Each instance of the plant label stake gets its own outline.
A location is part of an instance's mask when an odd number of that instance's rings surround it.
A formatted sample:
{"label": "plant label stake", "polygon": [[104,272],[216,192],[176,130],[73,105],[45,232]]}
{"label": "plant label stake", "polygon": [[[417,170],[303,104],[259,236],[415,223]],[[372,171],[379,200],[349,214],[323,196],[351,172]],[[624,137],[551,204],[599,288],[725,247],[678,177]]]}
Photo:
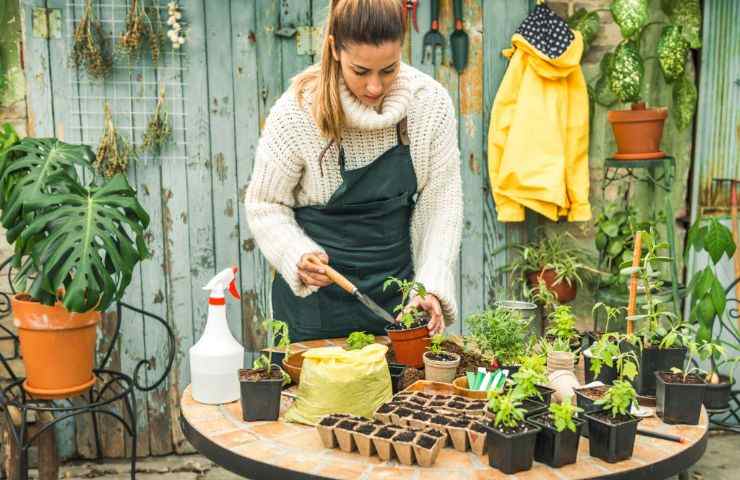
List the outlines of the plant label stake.
{"label": "plant label stake", "polygon": [[637,278],[637,269],[640,265],[641,251],[641,246],[642,240],[640,231],[635,233],[635,237],[632,266],[633,270],[630,277],[629,298],[628,309],[627,332],[628,336],[633,334],[634,326],[634,321],[628,317],[634,316],[636,312],[637,288],[638,279]]}
{"label": "plant label stake", "polygon": [[244,348],[234,337],[230,331],[226,316],[226,302],[224,290],[228,290],[235,299],[240,299],[235,280],[238,269],[233,267],[224,270],[211,279],[203,289],[210,291],[207,323],[202,336],[198,342],[190,348],[189,354],[192,383],[192,397],[199,402],[209,404],[219,404],[232,402],[240,398],[239,371],[244,365]]}

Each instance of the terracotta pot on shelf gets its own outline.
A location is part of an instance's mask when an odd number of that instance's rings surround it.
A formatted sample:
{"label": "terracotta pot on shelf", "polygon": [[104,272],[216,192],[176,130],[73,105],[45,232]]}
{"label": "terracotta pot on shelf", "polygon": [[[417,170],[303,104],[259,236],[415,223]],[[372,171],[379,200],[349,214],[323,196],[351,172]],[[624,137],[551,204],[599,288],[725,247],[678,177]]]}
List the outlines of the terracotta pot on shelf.
{"label": "terracotta pot on shelf", "polygon": [[557,274],[553,269],[544,269],[538,272],[531,272],[527,274],[527,281],[532,288],[538,287],[540,280],[544,281],[547,287],[556,297],[559,303],[563,304],[572,301],[576,296],[577,292],[577,288],[575,284],[571,284],[567,279],[564,279],[555,285]]}
{"label": "terracotta pot on shelf", "polygon": [[51,399],[67,398],[85,392],[94,384],[95,379],[92,371],[96,344],[96,326],[102,316],[99,311],[80,313],[70,312],[60,303],[54,306],[48,306],[32,300],[26,294],[18,294],[11,299],[14,321],[17,328],[26,376],[23,387],[36,398]]}
{"label": "terracotta pot on shelf", "polygon": [[646,108],[644,101],[631,104],[631,110],[614,110],[608,112],[607,117],[612,126],[618,151],[613,157],[620,160],[642,160],[663,158],[667,155],[659,149],[663,133],[664,122],[668,114],[666,107],[652,108]]}

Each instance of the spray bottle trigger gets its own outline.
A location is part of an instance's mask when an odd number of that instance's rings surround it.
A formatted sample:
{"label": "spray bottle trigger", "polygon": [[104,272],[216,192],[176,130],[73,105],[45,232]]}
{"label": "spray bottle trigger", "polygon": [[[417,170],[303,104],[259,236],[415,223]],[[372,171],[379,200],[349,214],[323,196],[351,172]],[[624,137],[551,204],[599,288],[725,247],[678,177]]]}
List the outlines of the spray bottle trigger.
{"label": "spray bottle trigger", "polygon": [[236,267],[232,267],[232,269],[234,273],[234,277],[229,284],[229,291],[234,298],[237,299],[241,299],[240,294],[236,286],[236,273],[238,272],[238,268]]}

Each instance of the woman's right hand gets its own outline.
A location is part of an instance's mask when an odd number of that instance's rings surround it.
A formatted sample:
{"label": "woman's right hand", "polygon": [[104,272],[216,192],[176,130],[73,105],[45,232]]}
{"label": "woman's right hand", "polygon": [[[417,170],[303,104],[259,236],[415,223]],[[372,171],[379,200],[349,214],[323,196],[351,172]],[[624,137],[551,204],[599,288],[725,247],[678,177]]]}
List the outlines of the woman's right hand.
{"label": "woman's right hand", "polygon": [[321,265],[328,265],[329,261],[329,256],[322,252],[310,252],[302,256],[298,264],[298,275],[302,282],[308,286],[325,287],[333,283],[331,279],[325,275],[325,270]]}

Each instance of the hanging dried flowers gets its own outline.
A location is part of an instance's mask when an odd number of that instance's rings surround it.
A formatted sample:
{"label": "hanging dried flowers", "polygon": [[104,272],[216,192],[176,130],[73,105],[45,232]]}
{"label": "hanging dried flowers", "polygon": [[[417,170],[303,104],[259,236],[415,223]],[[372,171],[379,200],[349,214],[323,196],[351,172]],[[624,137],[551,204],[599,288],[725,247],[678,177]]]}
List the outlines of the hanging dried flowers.
{"label": "hanging dried flowers", "polygon": [[148,125],[143,137],[143,142],[141,146],[141,150],[155,155],[159,155],[163,147],[171,140],[172,132],[171,124],[168,113],[165,107],[165,88],[161,87],[156,106],[152,115],[149,120]]}
{"label": "hanging dried flowers", "polygon": [[182,11],[178,3],[173,1],[168,3],[168,18],[167,23],[170,27],[167,33],[167,36],[171,43],[174,49],[179,49],[185,42],[185,38],[184,29],[185,23],[183,20]]}
{"label": "hanging dried flowers", "polygon": [[111,111],[107,101],[104,105],[104,132],[99,144],[95,161],[94,166],[98,172],[106,177],[111,177],[117,173],[126,173],[130,156],[136,155],[129,144],[117,131],[113,123]]}
{"label": "hanging dried flowers", "polygon": [[[144,0],[132,0],[126,21],[126,29],[120,38],[118,48],[124,55],[128,56],[131,62],[138,59],[145,44],[148,44],[152,54],[152,61],[154,65],[158,64],[160,49],[162,38],[159,25],[158,12],[156,9],[147,9],[144,5]],[[156,16],[153,21],[148,11]]]}
{"label": "hanging dried flowers", "polygon": [[70,63],[78,69],[84,67],[91,78],[102,79],[110,70],[112,66],[112,61],[109,49],[108,41],[102,29],[100,22],[95,16],[92,6],[92,0],[86,0],[83,14],[74,32],[74,36]]}

